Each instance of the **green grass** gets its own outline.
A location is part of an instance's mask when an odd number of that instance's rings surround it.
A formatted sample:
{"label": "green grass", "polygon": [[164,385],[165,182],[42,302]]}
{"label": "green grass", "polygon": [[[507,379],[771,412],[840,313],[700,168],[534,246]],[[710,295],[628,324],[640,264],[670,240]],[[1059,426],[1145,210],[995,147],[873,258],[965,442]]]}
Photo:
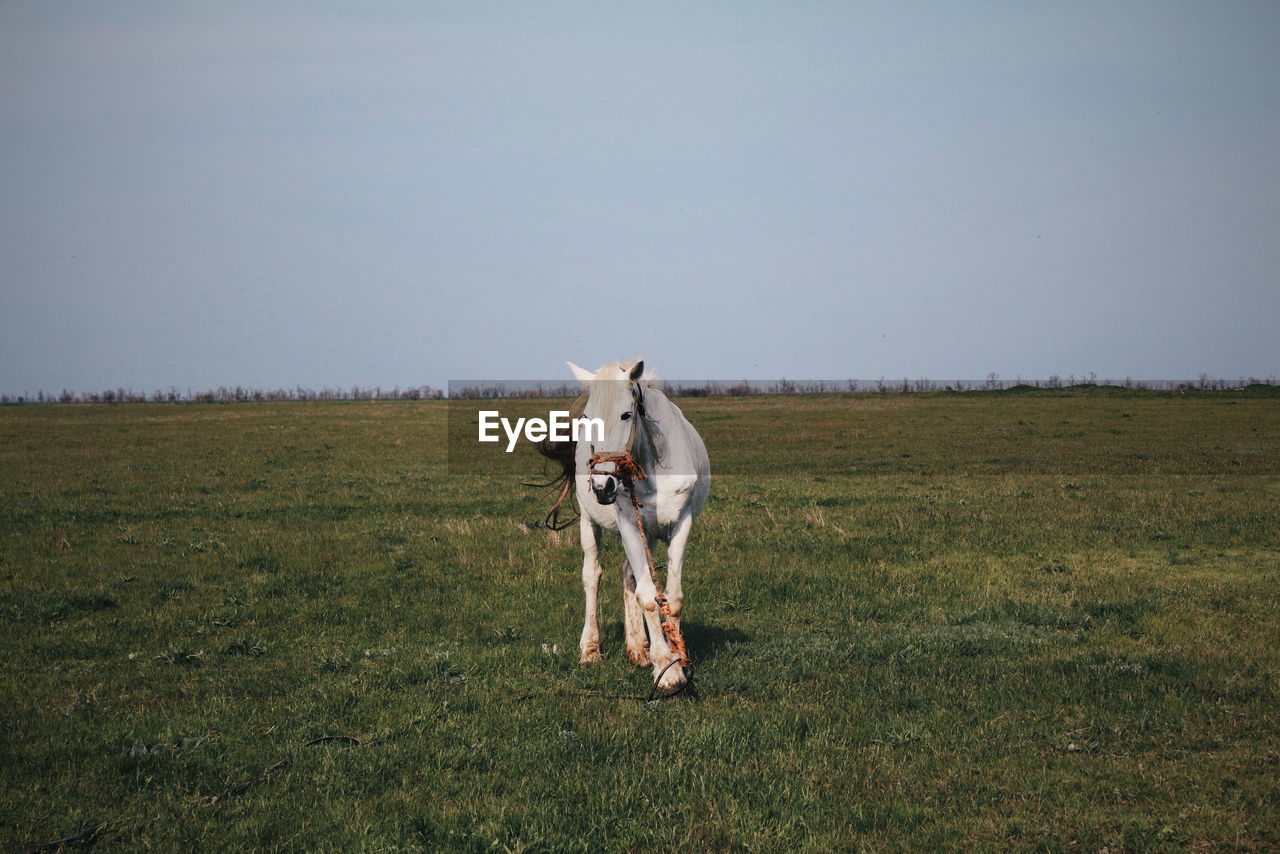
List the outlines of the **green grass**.
{"label": "green grass", "polygon": [[693,695],[644,703],[649,677],[622,658],[617,542],[605,545],[604,662],[584,669],[575,662],[582,607],[576,534],[537,529],[548,497],[504,477],[449,474],[443,404],[423,402],[15,407],[0,409],[0,700],[0,847],[12,850],[93,830],[115,850],[550,851],[577,850],[1272,850],[1280,846],[1280,479],[1280,399],[1255,394],[1113,394],[1082,389],[1056,393],[695,399],[681,403],[706,438],[718,476],[690,547],[685,626],[697,672]]}

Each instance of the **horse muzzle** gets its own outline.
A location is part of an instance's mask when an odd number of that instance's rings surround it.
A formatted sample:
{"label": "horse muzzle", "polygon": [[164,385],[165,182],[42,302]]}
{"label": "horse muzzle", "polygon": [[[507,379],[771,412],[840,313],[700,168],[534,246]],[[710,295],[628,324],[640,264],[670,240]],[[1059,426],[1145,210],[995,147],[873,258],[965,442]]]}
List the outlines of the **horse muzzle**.
{"label": "horse muzzle", "polygon": [[616,501],[618,492],[618,479],[611,475],[591,475],[591,486],[597,502],[603,505],[611,505]]}

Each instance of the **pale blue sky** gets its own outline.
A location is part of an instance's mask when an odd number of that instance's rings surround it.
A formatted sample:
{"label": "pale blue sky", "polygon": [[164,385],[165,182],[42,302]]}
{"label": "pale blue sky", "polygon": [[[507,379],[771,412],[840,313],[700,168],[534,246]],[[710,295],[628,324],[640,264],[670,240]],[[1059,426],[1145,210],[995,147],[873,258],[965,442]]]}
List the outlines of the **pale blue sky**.
{"label": "pale blue sky", "polygon": [[598,3],[0,2],[0,392],[247,385],[256,387],[444,384],[450,378],[562,378],[565,358],[586,365],[641,355],[671,378],[1043,377],[1052,374],[1149,377],[1280,375],[1280,3],[634,3],[623,13]]}

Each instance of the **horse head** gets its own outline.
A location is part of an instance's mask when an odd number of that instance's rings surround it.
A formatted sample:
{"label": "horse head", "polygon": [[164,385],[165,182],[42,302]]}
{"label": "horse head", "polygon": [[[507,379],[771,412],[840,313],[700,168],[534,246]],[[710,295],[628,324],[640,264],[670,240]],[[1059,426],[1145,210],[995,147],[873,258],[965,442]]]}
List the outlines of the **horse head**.
{"label": "horse head", "polygon": [[637,467],[631,455],[637,434],[644,416],[643,359],[629,362],[617,362],[606,364],[594,373],[571,362],[567,363],[575,376],[584,386],[588,395],[583,414],[587,419],[599,419],[603,426],[603,436],[590,443],[591,460],[591,488],[598,502],[603,505],[610,505],[616,501],[620,486],[645,475]]}

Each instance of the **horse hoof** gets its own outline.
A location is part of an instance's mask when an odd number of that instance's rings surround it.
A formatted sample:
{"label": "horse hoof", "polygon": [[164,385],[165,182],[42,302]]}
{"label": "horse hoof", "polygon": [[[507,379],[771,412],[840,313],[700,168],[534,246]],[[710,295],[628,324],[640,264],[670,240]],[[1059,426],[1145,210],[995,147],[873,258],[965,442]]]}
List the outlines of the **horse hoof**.
{"label": "horse hoof", "polygon": [[627,647],[627,656],[632,663],[640,667],[647,667],[651,665],[651,661],[649,655],[647,646],[641,646],[637,647]]}
{"label": "horse hoof", "polygon": [[598,645],[593,645],[581,650],[580,659],[580,664],[590,664],[600,661],[602,657]]}
{"label": "horse hoof", "polygon": [[677,666],[670,669],[660,677],[659,681],[654,685],[653,694],[657,697],[667,697],[681,692],[687,684],[688,680],[682,669]]}

